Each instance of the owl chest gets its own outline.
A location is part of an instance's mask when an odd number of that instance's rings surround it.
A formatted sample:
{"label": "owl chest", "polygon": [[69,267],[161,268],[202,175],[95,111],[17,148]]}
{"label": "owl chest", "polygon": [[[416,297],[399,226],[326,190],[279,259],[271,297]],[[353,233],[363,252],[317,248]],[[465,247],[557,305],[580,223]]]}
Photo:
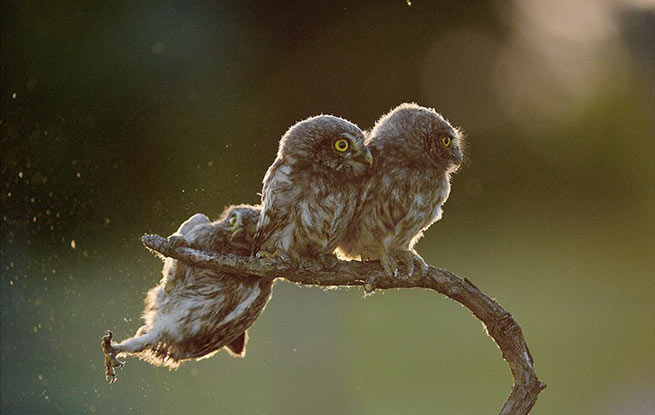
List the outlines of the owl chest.
{"label": "owl chest", "polygon": [[[439,182],[438,187],[433,190],[434,198],[433,207],[435,211],[439,210],[439,216],[441,211],[441,206],[445,203],[449,196],[451,188],[449,178],[444,176]],[[433,216],[437,216],[436,212]]]}
{"label": "owl chest", "polygon": [[299,203],[295,222],[294,237],[297,246],[305,248],[299,250],[308,255],[313,255],[330,252],[335,249],[338,242],[343,235],[354,213],[356,203],[348,198],[346,193],[334,192],[326,195],[316,194]]}
{"label": "owl chest", "polygon": [[373,198],[376,202],[373,216],[383,220],[379,222],[385,224],[386,228],[393,232],[397,231],[396,227],[401,221],[423,227],[438,219],[441,214],[441,207],[448,197],[450,190],[449,179],[442,177],[430,177],[430,175],[419,176],[412,174],[406,174],[407,180],[399,181],[396,177],[386,176],[381,179],[381,185],[377,191],[377,197]]}
{"label": "owl chest", "polygon": [[413,219],[412,221],[418,229],[425,229],[433,223],[441,218],[443,205],[447,199],[450,191],[449,181],[446,179],[437,181],[433,186],[423,188],[416,195],[408,213]]}

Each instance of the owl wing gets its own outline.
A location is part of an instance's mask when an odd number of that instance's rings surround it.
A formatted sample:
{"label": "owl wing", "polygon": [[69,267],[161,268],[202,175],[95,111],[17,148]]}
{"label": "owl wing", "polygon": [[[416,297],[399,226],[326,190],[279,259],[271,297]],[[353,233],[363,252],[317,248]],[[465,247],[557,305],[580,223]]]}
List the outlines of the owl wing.
{"label": "owl wing", "polygon": [[[419,186],[412,186],[403,190],[400,197],[402,200],[398,203],[401,207],[400,217],[395,220],[393,243],[397,249],[407,249],[407,246],[411,249],[413,245],[421,236],[423,232],[428,226],[441,217],[441,203],[437,204],[437,200],[434,197],[434,188],[430,191],[426,191]],[[409,182],[417,183],[418,179]],[[438,189],[443,186],[437,185]]]}
{"label": "owl wing", "polygon": [[256,254],[275,231],[281,226],[288,222],[289,211],[288,207],[293,191],[292,183],[289,177],[290,172],[288,166],[283,165],[278,159],[269,169],[264,179],[262,194],[262,206],[254,237],[252,255]]}

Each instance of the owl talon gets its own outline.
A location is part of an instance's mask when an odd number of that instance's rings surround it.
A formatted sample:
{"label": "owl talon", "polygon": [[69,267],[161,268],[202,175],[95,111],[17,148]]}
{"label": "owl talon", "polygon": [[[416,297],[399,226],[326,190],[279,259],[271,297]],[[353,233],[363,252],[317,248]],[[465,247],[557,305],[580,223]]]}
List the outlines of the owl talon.
{"label": "owl talon", "polygon": [[409,279],[413,276],[415,269],[414,263],[414,259],[412,253],[408,251],[404,256],[403,258],[403,262],[407,268],[407,272],[406,276],[408,280]]}
{"label": "owl talon", "polygon": [[320,254],[319,253],[318,258],[322,265],[324,270],[329,271],[333,270],[335,268],[339,261],[336,255],[332,254]]}
{"label": "owl talon", "polygon": [[[418,271],[419,275],[423,275],[427,272],[428,268],[427,264],[422,257],[413,250],[402,251],[394,252],[393,256],[400,259],[400,260],[405,266],[407,271],[406,276],[405,274],[406,279],[410,279],[414,276],[416,271]],[[418,263],[418,267],[416,266]]]}
{"label": "owl talon", "polygon": [[278,259],[285,263],[289,268],[294,269],[299,269],[300,259],[297,254],[283,251],[279,249],[272,253],[267,251],[262,250],[258,251],[256,256],[259,258],[263,258]]}
{"label": "owl talon", "polygon": [[384,254],[380,259],[380,262],[384,271],[385,275],[390,278],[398,278],[398,268],[395,260],[389,255]]}
{"label": "owl talon", "polygon": [[185,237],[181,234],[177,233],[172,233],[167,239],[169,244],[174,248],[183,247],[187,247],[189,246],[188,242]]}
{"label": "owl talon", "polygon": [[[419,275],[424,275],[427,273],[429,266],[421,256],[413,250],[406,251],[403,259],[408,271],[407,272],[409,279],[414,275],[415,270],[419,271]],[[416,264],[419,264],[417,269]]]}
{"label": "owl talon", "polygon": [[429,266],[425,260],[419,255],[415,254],[414,260],[419,263],[421,275],[425,275],[427,274],[429,270]]}
{"label": "owl talon", "polygon": [[[418,275],[423,275],[428,271],[428,266],[421,256],[412,250],[399,251],[394,251],[381,255],[380,261],[386,276],[393,278],[401,278],[408,280],[415,276],[418,270]],[[399,263],[405,266],[406,272],[401,273],[398,267]]]}
{"label": "owl talon", "polygon": [[279,252],[278,254],[278,258],[284,262],[288,267],[294,269],[298,269],[299,267],[300,261],[298,257],[296,255],[284,252]]}
{"label": "owl talon", "polygon": [[114,346],[116,345],[112,341],[113,334],[110,330],[106,330],[101,343],[104,355],[105,355],[105,376],[109,383],[113,383],[117,380],[115,368],[121,368],[124,366],[124,362],[121,361],[116,358],[116,354],[119,352]]}

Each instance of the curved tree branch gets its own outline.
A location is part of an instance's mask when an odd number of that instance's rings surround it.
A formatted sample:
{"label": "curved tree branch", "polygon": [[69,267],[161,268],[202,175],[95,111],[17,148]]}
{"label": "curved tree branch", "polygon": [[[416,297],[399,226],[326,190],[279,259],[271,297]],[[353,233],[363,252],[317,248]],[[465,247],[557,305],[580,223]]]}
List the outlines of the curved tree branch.
{"label": "curved tree branch", "polygon": [[462,279],[449,271],[431,266],[426,274],[408,280],[400,278],[394,279],[386,277],[378,262],[339,261],[333,269],[326,271],[319,261],[307,258],[301,258],[298,269],[291,269],[286,265],[277,260],[251,257],[241,257],[231,254],[210,253],[184,247],[173,248],[166,239],[156,235],[143,235],[142,241],[146,247],[163,255],[202,267],[231,272],[251,274],[271,279],[280,278],[303,285],[334,286],[366,286],[367,290],[373,289],[367,282],[374,280],[376,289],[403,288],[425,288],[434,290],[460,303],[469,309],[483,324],[500,349],[514,377],[514,385],[510,394],[499,415],[527,415],[535,403],[539,392],[545,388],[546,384],[540,381],[535,373],[533,360],[520,328],[509,312],[482,292],[466,278]]}

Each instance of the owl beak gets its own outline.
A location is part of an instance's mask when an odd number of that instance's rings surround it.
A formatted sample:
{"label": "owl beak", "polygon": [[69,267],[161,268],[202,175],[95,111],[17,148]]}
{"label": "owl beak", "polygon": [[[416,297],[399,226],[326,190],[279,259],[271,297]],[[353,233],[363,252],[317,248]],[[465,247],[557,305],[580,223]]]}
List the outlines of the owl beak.
{"label": "owl beak", "polygon": [[453,154],[453,160],[458,168],[460,167],[463,161],[463,154],[461,150],[457,149]]}
{"label": "owl beak", "polygon": [[240,215],[237,215],[237,219],[233,225],[231,227],[232,233],[230,239],[230,241],[234,241],[236,236],[240,234],[243,230],[242,223]]}
{"label": "owl beak", "polygon": [[230,240],[231,242],[235,242],[235,238],[242,232],[242,228],[238,228],[234,230],[233,231],[231,235]]}
{"label": "owl beak", "polygon": [[367,148],[365,148],[363,152],[363,155],[365,160],[371,169],[373,166],[373,157],[369,149]]}

